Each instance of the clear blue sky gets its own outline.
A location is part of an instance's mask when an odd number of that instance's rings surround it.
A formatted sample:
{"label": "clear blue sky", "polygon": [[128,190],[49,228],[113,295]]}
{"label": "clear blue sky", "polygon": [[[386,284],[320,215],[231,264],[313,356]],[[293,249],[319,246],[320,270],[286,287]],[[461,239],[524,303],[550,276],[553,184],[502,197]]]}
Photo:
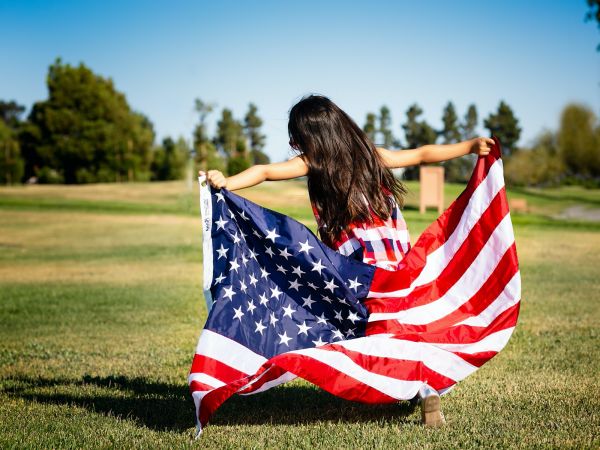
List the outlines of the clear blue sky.
{"label": "clear blue sky", "polygon": [[302,95],[313,92],[329,96],[362,126],[367,111],[375,111],[384,103],[392,110],[394,134],[404,139],[400,124],[410,103],[419,102],[429,123],[438,128],[443,106],[452,99],[461,117],[471,101],[477,105],[481,118],[489,115],[503,98],[513,108],[523,127],[521,144],[527,144],[543,127],[556,128],[562,107],[571,100],[585,103],[598,113],[600,106],[600,54],[595,51],[600,35],[595,23],[585,22],[586,0],[526,1],[311,1],[294,2],[278,1],[12,1],[0,0],[0,99],[16,101],[30,108],[33,102],[47,98],[45,82],[48,67],[59,55],[65,63],[76,65],[83,62],[100,76],[110,76],[133,108],[149,115],[160,139],[168,135],[190,138],[196,119],[193,107],[196,96],[219,106],[211,122],[213,126],[221,107],[229,107],[241,119],[250,101],[257,103],[268,141],[266,151],[276,161],[288,158],[287,111]]}

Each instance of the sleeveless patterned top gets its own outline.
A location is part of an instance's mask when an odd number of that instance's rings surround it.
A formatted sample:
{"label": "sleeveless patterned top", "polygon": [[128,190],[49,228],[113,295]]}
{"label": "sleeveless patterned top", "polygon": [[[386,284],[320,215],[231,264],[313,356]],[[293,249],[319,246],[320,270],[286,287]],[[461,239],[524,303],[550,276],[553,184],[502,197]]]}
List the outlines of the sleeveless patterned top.
{"label": "sleeveless patterned top", "polygon": [[[399,206],[394,197],[390,193],[393,203],[392,213],[387,220],[381,220],[369,206],[373,223],[355,221],[350,224],[347,231],[341,233],[339,240],[335,242],[333,248],[342,254],[388,270],[395,270],[410,248],[410,239],[407,225],[403,217]],[[311,202],[312,208],[319,230],[326,226],[319,217],[315,205]]]}

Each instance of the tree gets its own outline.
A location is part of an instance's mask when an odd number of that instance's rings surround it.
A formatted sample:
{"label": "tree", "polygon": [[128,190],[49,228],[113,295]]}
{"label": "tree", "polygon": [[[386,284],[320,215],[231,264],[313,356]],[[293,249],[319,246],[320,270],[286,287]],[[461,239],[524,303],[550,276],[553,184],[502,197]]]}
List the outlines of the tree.
{"label": "tree", "polygon": [[[21,134],[22,149],[25,160],[25,177],[37,176],[40,181],[63,181],[69,183],[80,183],[98,181],[147,180],[150,176],[151,150],[154,140],[153,125],[145,115],[131,110],[124,95],[115,89],[112,79],[106,79],[96,75],[82,63],[76,68],[62,62],[58,57],[49,68],[47,77],[48,99],[34,104]],[[46,174],[52,174],[51,180]]]}
{"label": "tree", "polygon": [[456,143],[460,141],[461,137],[459,129],[458,121],[458,117],[453,104],[450,100],[445,107],[443,111],[442,117],[442,121],[443,127],[439,134],[442,138],[444,144]]}
{"label": "tree", "polygon": [[214,109],[215,105],[211,103],[207,103],[198,98],[195,101],[195,109],[199,117],[199,121],[194,130],[193,137],[193,151],[195,155],[195,169],[206,171],[212,169],[225,171],[225,161],[218,153],[215,144],[208,134],[206,121],[208,117]]}
{"label": "tree", "polygon": [[6,102],[4,101],[0,101],[0,121],[4,122],[7,126],[14,130],[15,130],[20,126],[21,122],[21,116],[25,110],[25,107],[16,103],[15,101]]}
{"label": "tree", "polygon": [[366,116],[366,120],[364,125],[363,130],[370,140],[374,143],[376,142],[376,137],[377,129],[376,120],[377,118],[375,114],[369,112]]}
{"label": "tree", "polygon": [[569,104],[562,111],[559,130],[557,135],[558,143],[558,151],[566,167],[567,173],[571,177],[583,179],[596,178],[600,177],[600,126],[595,115],[592,110],[582,104]]}
{"label": "tree", "polygon": [[463,121],[460,126],[462,138],[462,140],[468,140],[473,138],[477,136],[476,132],[476,128],[478,123],[478,115],[477,110],[475,104],[471,104],[468,108]]}
{"label": "tree", "polygon": [[221,118],[217,123],[217,132],[215,138],[215,143],[218,149],[224,153],[228,157],[235,156],[239,140],[244,139],[242,124],[234,119],[232,111],[228,108],[224,108],[221,114]]}
{"label": "tree", "polygon": [[[458,182],[463,182],[467,181],[474,164],[474,155],[464,155],[466,156],[451,159],[441,163],[445,169],[444,176],[447,181]],[[453,144],[461,141],[461,133],[459,128],[458,117],[452,102],[448,102],[443,111],[442,118],[443,127],[439,134],[442,138],[444,144]]]}
{"label": "tree", "polygon": [[[419,121],[418,118],[424,112],[415,102],[406,112],[407,120],[402,126],[405,133],[406,144],[406,148],[411,149],[417,148],[429,144],[435,144],[437,137],[437,133],[425,120]],[[405,170],[404,175],[406,179],[418,179],[419,167],[410,167]]]}
{"label": "tree", "polygon": [[402,126],[405,133],[405,137],[407,142],[406,148],[417,148],[424,145],[431,144],[435,144],[437,137],[436,131],[425,121],[417,121],[418,117],[424,112],[417,104],[412,104],[406,112],[407,120]]}
{"label": "tree", "polygon": [[394,139],[393,134],[391,128],[391,116],[390,111],[388,107],[384,105],[380,108],[379,119],[379,123],[378,132],[381,134],[383,141],[382,143],[384,148],[390,148],[393,144]]}
{"label": "tree", "polygon": [[21,152],[19,137],[23,124],[21,116],[25,110],[24,106],[18,104],[14,101],[0,101],[0,183],[9,185],[21,182],[24,170],[24,163]]}
{"label": "tree", "polygon": [[[600,0],[587,0],[587,2],[589,9],[585,16],[585,20],[588,21],[595,20],[600,28]],[[600,52],[600,44],[598,44],[596,48]]]}
{"label": "tree", "polygon": [[520,137],[520,134],[522,130],[518,125],[518,121],[509,105],[502,100],[499,105],[496,113],[490,113],[487,119],[484,120],[484,124],[491,134],[498,137],[502,145],[503,151],[508,158],[517,150],[516,145]]}
{"label": "tree", "polygon": [[233,113],[230,109],[224,108],[220,119],[217,124],[217,132],[214,141],[219,151],[226,155],[227,159],[227,171],[229,175],[236,174],[249,167],[251,163],[245,136],[243,132],[243,125],[233,117]]}
{"label": "tree", "polygon": [[0,119],[0,183],[8,185],[19,183],[23,174],[24,164],[21,156],[19,142],[15,132],[5,123],[4,119]]}
{"label": "tree", "polygon": [[151,166],[152,176],[152,180],[173,180],[180,179],[184,176],[184,172],[189,153],[185,140],[181,138],[176,142],[169,136],[162,140],[162,145],[154,150],[154,158]]}
{"label": "tree", "polygon": [[249,142],[250,152],[250,157],[253,164],[268,164],[270,161],[268,156],[263,152],[266,136],[260,132],[263,122],[257,113],[257,107],[253,103],[249,103],[248,110],[244,118],[244,132]]}

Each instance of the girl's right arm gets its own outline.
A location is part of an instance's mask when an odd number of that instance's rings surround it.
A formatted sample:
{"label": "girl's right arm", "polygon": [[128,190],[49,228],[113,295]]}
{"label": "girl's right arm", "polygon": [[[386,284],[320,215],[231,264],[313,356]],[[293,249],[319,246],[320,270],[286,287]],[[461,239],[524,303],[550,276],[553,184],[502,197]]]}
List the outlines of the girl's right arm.
{"label": "girl's right arm", "polygon": [[[276,163],[255,165],[233,176],[225,177],[219,170],[209,170],[206,172],[207,180],[211,185],[217,188],[225,188],[232,191],[256,185],[266,180],[282,180],[300,177],[308,174],[308,167],[299,155],[287,161]],[[200,170],[198,175],[203,175],[206,173]]]}
{"label": "girl's right arm", "polygon": [[488,154],[494,144],[494,140],[490,138],[480,137],[453,144],[424,145],[419,148],[399,151],[392,151],[382,148],[376,148],[386,166],[390,168],[396,168],[428,163],[440,162],[466,155],[472,153],[483,156]]}

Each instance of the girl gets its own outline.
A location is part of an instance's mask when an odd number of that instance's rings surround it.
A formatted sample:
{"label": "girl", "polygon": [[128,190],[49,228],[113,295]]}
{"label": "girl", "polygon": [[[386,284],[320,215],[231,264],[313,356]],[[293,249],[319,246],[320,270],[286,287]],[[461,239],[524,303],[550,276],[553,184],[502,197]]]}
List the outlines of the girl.
{"label": "girl", "polygon": [[[477,138],[451,145],[427,145],[414,149],[394,152],[383,148],[377,148],[351,118],[328,98],[317,95],[308,95],[290,109],[288,127],[290,145],[299,155],[285,162],[253,166],[237,175],[226,177],[218,170],[207,170],[206,179],[214,187],[235,190],[253,186],[267,180],[281,180],[307,176],[309,196],[318,226],[320,237],[325,244],[345,255],[391,270],[395,269],[410,248],[407,227],[400,211],[406,190],[402,183],[394,177],[390,169],[443,161],[469,154],[487,155],[495,141],[488,138]],[[420,392],[423,423],[427,425],[439,425],[443,423],[438,392],[426,385]]]}

